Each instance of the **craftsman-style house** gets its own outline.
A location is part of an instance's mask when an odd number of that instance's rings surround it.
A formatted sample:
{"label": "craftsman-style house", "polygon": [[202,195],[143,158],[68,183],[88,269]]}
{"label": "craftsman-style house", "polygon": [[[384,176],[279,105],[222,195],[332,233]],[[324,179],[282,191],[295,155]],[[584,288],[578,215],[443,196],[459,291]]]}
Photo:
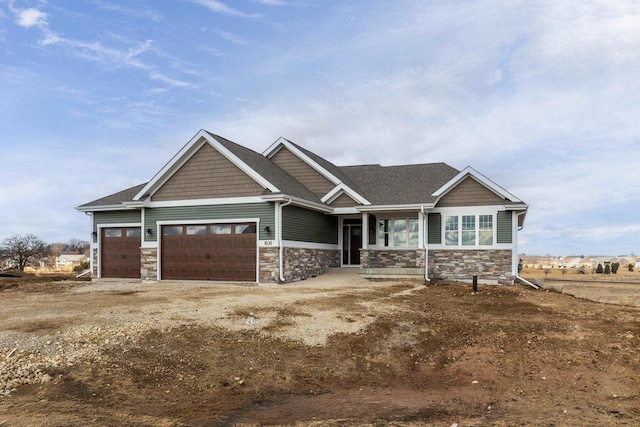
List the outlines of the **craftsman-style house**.
{"label": "craftsman-style house", "polygon": [[517,273],[517,233],[523,224],[528,207],[524,202],[471,167],[460,171],[443,163],[392,166],[370,165],[339,166],[281,137],[261,154],[202,129],[148,182],[99,199],[75,208],[91,215],[93,227],[91,255],[93,278],[133,278],[147,280],[195,280],[260,282],[291,282],[320,274],[330,267],[353,267],[370,276],[411,275],[432,279],[469,280],[476,274],[481,283],[512,283]]}

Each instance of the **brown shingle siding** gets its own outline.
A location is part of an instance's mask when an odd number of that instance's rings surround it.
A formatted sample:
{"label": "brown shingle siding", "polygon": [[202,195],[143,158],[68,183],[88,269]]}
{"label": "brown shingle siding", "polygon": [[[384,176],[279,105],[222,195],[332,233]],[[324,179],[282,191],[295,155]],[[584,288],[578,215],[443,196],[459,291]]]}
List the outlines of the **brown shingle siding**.
{"label": "brown shingle siding", "polygon": [[323,196],[335,187],[334,184],[314,169],[296,156],[287,149],[283,147],[276,154],[271,157],[272,161],[287,172],[310,190],[318,195]]}
{"label": "brown shingle siding", "polygon": [[258,196],[262,194],[263,188],[234,164],[208,144],[206,144],[187,161],[152,197],[152,201],[166,201],[234,197]]}
{"label": "brown shingle siding", "polygon": [[450,191],[437,203],[437,207],[477,206],[496,205],[500,205],[505,204],[505,200],[501,198],[474,179],[468,177]]}
{"label": "brown shingle siding", "polygon": [[330,203],[330,206],[335,208],[340,207],[353,207],[361,204],[355,201],[345,193],[343,193],[338,197],[334,200],[334,201]]}

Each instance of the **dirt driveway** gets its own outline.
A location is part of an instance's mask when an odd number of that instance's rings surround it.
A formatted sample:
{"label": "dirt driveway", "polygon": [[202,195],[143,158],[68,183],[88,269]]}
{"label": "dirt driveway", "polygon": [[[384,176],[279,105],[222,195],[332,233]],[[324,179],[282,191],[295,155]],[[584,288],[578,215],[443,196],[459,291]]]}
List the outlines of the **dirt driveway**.
{"label": "dirt driveway", "polygon": [[237,425],[430,425],[438,426],[531,425],[639,425],[640,417],[640,308],[598,303],[561,294],[522,287],[485,286],[475,296],[467,285],[447,284],[426,287],[418,282],[370,282],[337,269],[320,278],[292,284],[251,286],[185,283],[148,284],[115,282],[109,284],[0,282],[0,396],[0,425],[162,425],[212,426]]}

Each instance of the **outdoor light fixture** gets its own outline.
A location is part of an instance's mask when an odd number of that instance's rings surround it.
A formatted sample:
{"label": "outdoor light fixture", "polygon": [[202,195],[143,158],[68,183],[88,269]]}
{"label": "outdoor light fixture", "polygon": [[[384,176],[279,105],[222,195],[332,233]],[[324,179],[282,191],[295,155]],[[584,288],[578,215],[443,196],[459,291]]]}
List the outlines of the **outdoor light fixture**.
{"label": "outdoor light fixture", "polygon": [[271,231],[270,226],[265,226],[264,229],[265,232],[268,233]]}
{"label": "outdoor light fixture", "polygon": [[91,234],[93,238],[96,238],[97,236],[97,231],[93,231]]}
{"label": "outdoor light fixture", "polygon": [[151,236],[153,232],[154,231],[150,228],[146,229],[146,232],[145,232],[147,236]]}

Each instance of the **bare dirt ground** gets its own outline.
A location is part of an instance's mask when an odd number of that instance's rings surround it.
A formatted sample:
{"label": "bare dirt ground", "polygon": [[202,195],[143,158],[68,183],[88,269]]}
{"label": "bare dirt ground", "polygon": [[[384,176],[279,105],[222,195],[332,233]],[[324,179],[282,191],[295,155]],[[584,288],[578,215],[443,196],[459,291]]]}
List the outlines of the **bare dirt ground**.
{"label": "bare dirt ground", "polygon": [[354,425],[513,426],[640,425],[640,284],[624,295],[631,305],[606,304],[555,292],[516,286],[481,286],[476,296],[467,284],[445,283],[429,286],[410,281],[372,282],[336,270],[322,277],[294,284],[251,286],[185,283],[148,284],[117,282],[106,284],[0,279],[0,396],[0,426],[47,425],[217,426],[240,425]]}

